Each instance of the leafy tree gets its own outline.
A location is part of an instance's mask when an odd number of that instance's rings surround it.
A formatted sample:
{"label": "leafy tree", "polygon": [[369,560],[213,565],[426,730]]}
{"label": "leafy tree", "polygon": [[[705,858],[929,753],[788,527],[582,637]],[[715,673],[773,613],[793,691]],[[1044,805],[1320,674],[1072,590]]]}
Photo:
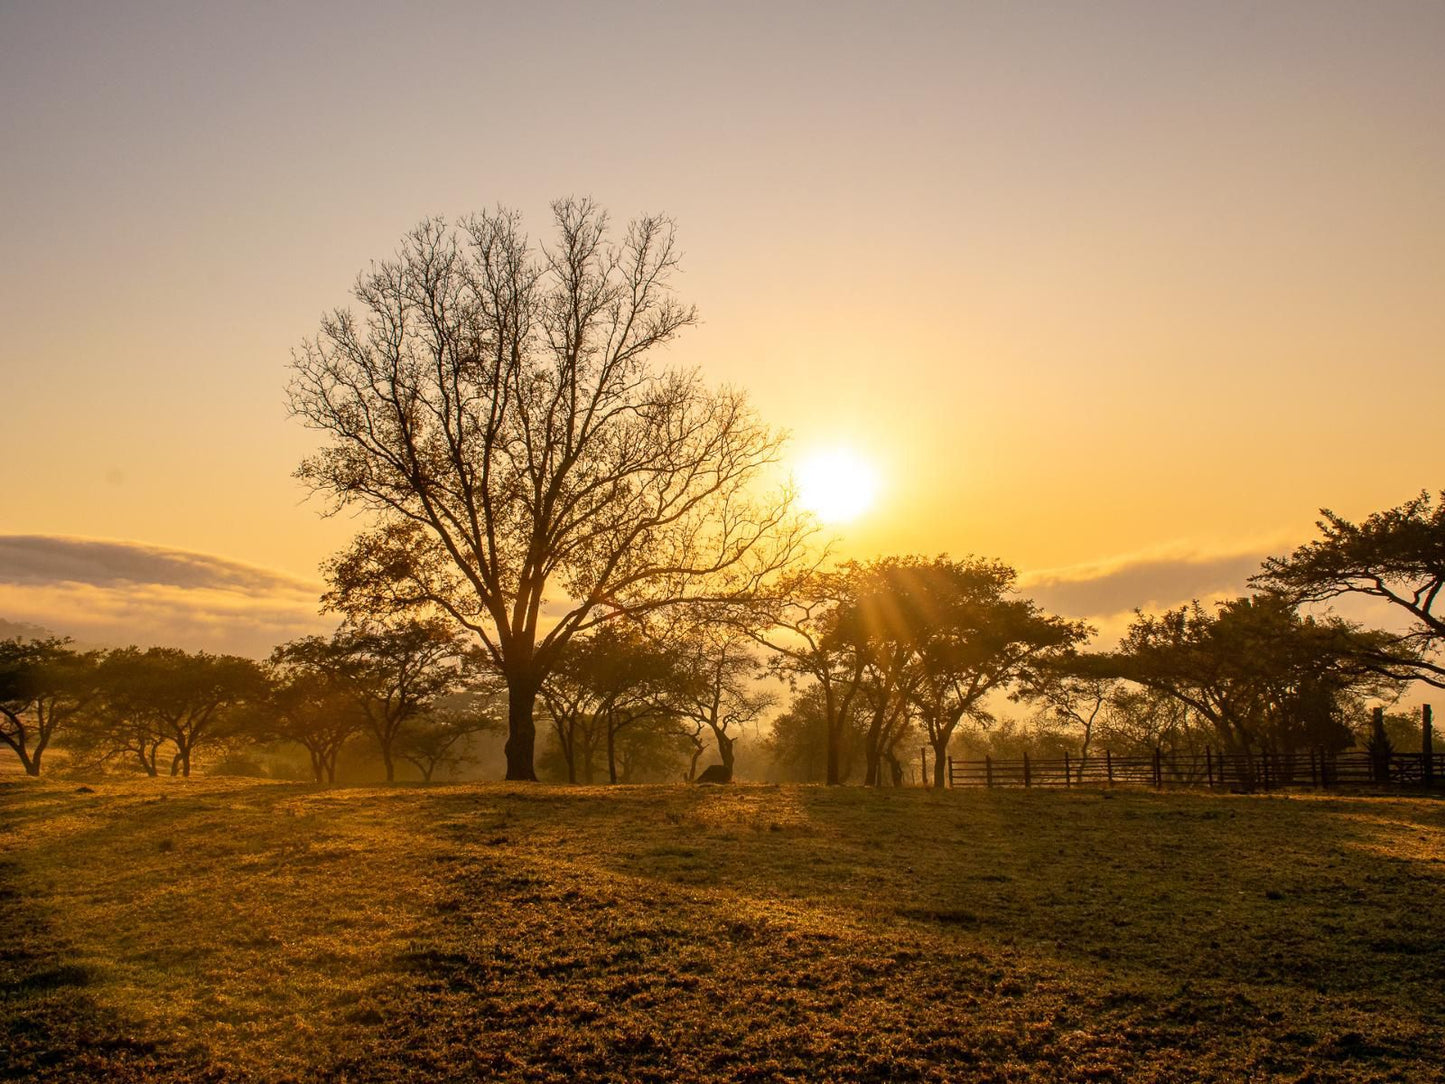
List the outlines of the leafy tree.
{"label": "leafy tree", "polygon": [[851,563],[844,567],[851,587],[838,613],[837,636],[857,653],[861,664],[858,709],[867,720],[863,743],[865,762],[865,785],[882,786],[885,761],[896,786],[901,781],[904,769],[897,755],[897,747],[914,726],[915,698],[925,674],[918,648],[933,627],[935,614],[917,608],[925,596],[914,584],[929,566],[924,559],[889,557],[865,564]]}
{"label": "leafy tree", "polygon": [[57,733],[79,718],[92,706],[98,695],[95,674],[99,656],[96,652],[76,652],[68,638],[49,637],[39,640],[12,639],[0,641],[0,739],[16,753],[27,775],[39,776],[43,756]]}
{"label": "leafy tree", "polygon": [[[383,761],[387,782],[394,782],[399,738],[410,723],[430,710],[439,697],[465,686],[472,678],[477,663],[458,633],[441,620],[410,620],[389,624],[345,625],[328,640],[312,635],[281,646],[273,656],[273,664],[313,673],[350,699],[364,727],[374,738]],[[333,727],[345,725],[339,719]]]}
{"label": "leafy tree", "polygon": [[340,677],[341,668],[326,655],[327,642],[315,637],[280,646],[272,654],[271,689],[266,705],[258,712],[256,735],[295,742],[307,751],[316,783],[334,783],[339,751],[367,725],[360,703]]}
{"label": "leafy tree", "polygon": [[1123,682],[1108,672],[1101,673],[1097,658],[1089,655],[1066,655],[1053,662],[1036,667],[1019,693],[1020,698],[1030,700],[1042,707],[1052,720],[1077,731],[1080,737],[1077,776],[1082,780],[1093,741],[1108,718],[1108,711],[1123,690]]}
{"label": "leafy tree", "polygon": [[1323,537],[1300,547],[1289,556],[1266,559],[1262,572],[1251,579],[1253,585],[1279,594],[1297,604],[1326,601],[1352,594],[1381,600],[1409,616],[1410,630],[1399,636],[1380,636],[1357,644],[1358,658],[1389,678],[1418,680],[1445,689],[1445,665],[1439,655],[1445,640],[1445,614],[1439,610],[1445,582],[1445,491],[1436,505],[1427,491],[1398,507],[1371,515],[1358,525],[1322,508],[1318,526]]}
{"label": "leafy tree", "polygon": [[471,759],[458,750],[467,738],[480,733],[497,731],[502,728],[500,716],[495,712],[496,690],[486,686],[481,686],[448,695],[440,699],[429,711],[417,718],[402,736],[399,747],[400,755],[420,771],[424,781],[431,782],[438,767],[446,765],[453,769]]}
{"label": "leafy tree", "polygon": [[675,659],[665,647],[634,626],[610,625],[571,640],[542,687],[541,694],[555,729],[568,770],[568,782],[577,782],[579,770],[584,783],[593,783],[595,770],[593,758],[599,744],[604,746],[610,782],[618,782],[617,740],[623,729],[668,713],[664,699],[674,679]]}
{"label": "leafy tree", "polygon": [[97,668],[98,704],[85,744],[100,750],[103,756],[131,754],[149,775],[158,775],[160,749],[171,747],[170,774],[190,776],[194,753],[201,746],[226,739],[242,705],[263,701],[266,693],[265,676],[257,663],[242,657],[159,647],[143,650],[133,646],[107,653]]}
{"label": "leafy tree", "polygon": [[830,720],[821,683],[812,683],[794,696],[784,711],[773,720],[770,734],[765,743],[769,756],[783,778],[800,782],[827,782],[832,772],[834,784],[845,783],[852,775],[863,748],[865,724],[860,713],[850,706],[838,729],[836,721]]}
{"label": "leafy tree", "polygon": [[692,601],[744,601],[800,551],[808,528],[791,514],[788,494],[764,501],[755,496],[760,475],[779,458],[780,438],[759,423],[739,391],[710,392],[694,373],[657,371],[650,358],[696,320],[694,310],[673,298],[670,280],[678,262],[671,221],[656,216],[636,220],[614,244],[605,213],[585,199],[554,203],[555,239],[539,249],[522,234],[518,215],[503,211],[475,216],[453,229],[433,219],[411,231],[397,256],[360,277],[354,292],[364,314],[336,311],[296,354],[289,400],[294,414],[332,439],[329,447],[304,462],[298,475],[340,507],[368,509],[376,521],[331,567],[332,602],[357,617],[439,609],[477,636],[508,685],[507,778],[534,779],[535,699],[569,641],[620,614],[638,618]]}
{"label": "leafy tree", "polygon": [[757,721],[776,700],[771,693],[756,686],[763,669],[747,637],[722,625],[702,626],[693,628],[677,660],[677,678],[668,700],[680,719],[699,728],[688,736],[695,749],[687,779],[693,779],[702,746],[696,741],[705,729],[713,738],[726,778],[732,780],[735,762],[734,748],[741,729]]}
{"label": "leafy tree", "polygon": [[[817,695],[803,705],[793,704],[808,711],[809,723],[801,732],[811,732],[813,714],[821,719],[824,759],[824,779],[828,785],[840,785],[846,778],[843,748],[868,661],[843,619],[853,599],[854,577],[852,570],[832,571],[814,569],[791,575],[769,599],[763,617],[748,617],[739,627],[771,652],[768,664],[771,673],[787,681],[796,694],[799,682],[812,682]],[[796,723],[781,721],[786,728]]]}
{"label": "leafy tree", "polygon": [[1139,614],[1114,659],[1113,672],[1179,701],[1206,721],[1223,747],[1230,752],[1276,752],[1311,744],[1333,749],[1348,746],[1350,738],[1337,710],[1344,697],[1387,691],[1389,683],[1358,659],[1380,641],[1380,634],[1364,632],[1337,618],[1302,617],[1289,601],[1279,596],[1262,595],[1223,602],[1212,616],[1197,603],[1155,616]]}
{"label": "leafy tree", "polygon": [[901,581],[905,625],[912,627],[921,675],[913,699],[934,754],[934,787],[944,787],[948,745],[964,717],[985,723],[992,719],[986,707],[987,699],[1016,681],[1027,682],[1036,669],[1072,651],[1088,634],[1088,626],[1043,613],[1034,602],[1015,596],[1016,572],[1002,563],[971,557],[957,560],[941,557],[931,562],[913,564]]}

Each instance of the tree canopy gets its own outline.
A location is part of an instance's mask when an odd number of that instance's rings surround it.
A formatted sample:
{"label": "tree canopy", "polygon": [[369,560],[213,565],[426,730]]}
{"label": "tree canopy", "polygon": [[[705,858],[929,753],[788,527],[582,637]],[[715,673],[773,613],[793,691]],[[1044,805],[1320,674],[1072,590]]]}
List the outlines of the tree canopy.
{"label": "tree canopy", "polygon": [[1322,602],[1352,594],[1381,600],[1409,616],[1409,631],[1363,646],[1359,658],[1391,677],[1419,680],[1438,688],[1445,688],[1445,665],[1439,654],[1445,642],[1445,615],[1439,609],[1445,584],[1445,491],[1436,504],[1427,491],[1397,507],[1372,514],[1357,525],[1324,508],[1317,525],[1323,537],[1299,547],[1291,555],[1266,559],[1263,571],[1250,582],[1299,603]]}

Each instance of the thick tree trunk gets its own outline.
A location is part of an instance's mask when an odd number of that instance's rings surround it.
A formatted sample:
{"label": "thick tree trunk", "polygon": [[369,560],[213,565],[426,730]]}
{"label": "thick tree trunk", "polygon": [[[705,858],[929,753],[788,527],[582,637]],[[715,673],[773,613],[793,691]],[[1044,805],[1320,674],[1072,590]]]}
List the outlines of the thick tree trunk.
{"label": "thick tree trunk", "polygon": [[386,782],[391,783],[395,782],[395,768],[390,743],[386,743],[381,746],[381,750],[385,768]]}
{"label": "thick tree trunk", "polygon": [[881,754],[878,748],[871,743],[866,752],[866,765],[864,786],[877,787],[882,785],[881,768]]}
{"label": "thick tree trunk", "polygon": [[615,730],[609,722],[607,729],[607,754],[609,777],[609,782],[615,785],[619,781],[616,767],[615,744]]}
{"label": "thick tree trunk", "polygon": [[736,740],[720,732],[715,731],[720,758],[729,778],[733,777],[735,757],[734,746]]}
{"label": "thick tree trunk", "polygon": [[944,789],[946,785],[946,770],[947,750],[951,734],[938,741],[931,742],[934,754],[933,774],[934,778],[933,785],[935,789]]}
{"label": "thick tree trunk", "polygon": [[535,683],[509,679],[508,710],[509,733],[505,748],[507,762],[506,779],[510,781],[536,781],[534,754],[535,750],[535,730],[534,713],[537,690]]}
{"label": "thick tree trunk", "polygon": [[830,718],[828,722],[828,734],[826,768],[826,784],[830,786],[841,784],[840,761],[840,749],[842,737],[842,725],[840,720],[836,722]]}
{"label": "thick tree trunk", "polygon": [[22,753],[21,758],[26,774],[32,777],[38,777],[40,774],[40,759],[38,754],[32,758],[28,758]]}

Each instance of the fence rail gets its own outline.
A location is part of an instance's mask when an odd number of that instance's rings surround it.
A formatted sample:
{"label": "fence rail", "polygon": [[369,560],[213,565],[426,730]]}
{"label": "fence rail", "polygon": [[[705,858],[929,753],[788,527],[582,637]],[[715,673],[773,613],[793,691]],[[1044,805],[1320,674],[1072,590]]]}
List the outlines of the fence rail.
{"label": "fence rail", "polygon": [[1173,756],[1157,751],[1151,756],[1114,756],[1108,752],[1083,758],[1066,755],[1060,759],[995,760],[989,756],[977,761],[948,758],[946,776],[951,787],[1088,787],[1125,785],[1154,787],[1185,786],[1231,789],[1271,790],[1286,787],[1329,787],[1345,785],[1405,785],[1445,786],[1445,753],[1394,753],[1379,759],[1367,752],[1329,753],[1318,751],[1272,754],[1219,753],[1208,748],[1203,754]]}

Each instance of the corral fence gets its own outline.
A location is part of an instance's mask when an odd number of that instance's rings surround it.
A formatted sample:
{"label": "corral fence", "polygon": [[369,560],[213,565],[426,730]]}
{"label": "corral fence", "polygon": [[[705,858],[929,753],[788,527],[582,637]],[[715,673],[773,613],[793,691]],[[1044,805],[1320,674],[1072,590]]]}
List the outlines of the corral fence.
{"label": "corral fence", "polygon": [[1160,750],[1146,756],[1116,756],[1107,751],[1084,758],[1066,754],[1060,759],[995,759],[987,756],[980,760],[947,759],[946,779],[951,787],[1083,787],[1142,786],[1159,788],[1174,786],[1261,790],[1295,787],[1324,788],[1355,785],[1388,785],[1445,786],[1445,753],[1392,753],[1386,757],[1364,752],[1223,753],[1210,749],[1198,754],[1166,754]]}

